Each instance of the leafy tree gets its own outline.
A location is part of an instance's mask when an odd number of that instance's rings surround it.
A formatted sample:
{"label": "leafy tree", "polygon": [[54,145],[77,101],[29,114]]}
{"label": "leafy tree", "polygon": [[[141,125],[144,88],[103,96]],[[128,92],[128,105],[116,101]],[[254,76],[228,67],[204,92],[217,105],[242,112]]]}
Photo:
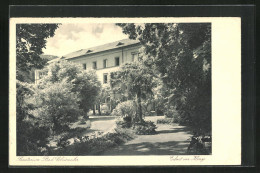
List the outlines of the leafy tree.
{"label": "leafy tree", "polygon": [[46,63],[46,59],[39,57],[43,53],[41,48],[45,48],[47,38],[54,36],[54,31],[58,28],[58,24],[17,24],[16,27],[16,77],[17,81],[16,84],[17,88],[16,91],[17,99],[16,105],[17,129],[17,155],[26,155],[37,154],[41,153],[40,147],[46,146],[46,139],[48,136],[48,131],[45,129],[39,126],[38,119],[33,116],[30,111],[33,109],[32,105],[26,102],[27,98],[33,94],[32,86],[26,82],[32,83],[33,79],[30,75],[31,75],[34,68],[42,68]]}
{"label": "leafy tree", "polygon": [[79,99],[77,103],[79,104],[79,108],[83,110],[86,113],[91,109],[93,105],[96,101],[99,93],[101,89],[101,84],[97,78],[97,77],[94,71],[84,71],[81,65],[71,62],[64,60],[62,61],[56,62],[51,64],[44,69],[47,73],[46,74],[39,82],[38,87],[41,88],[46,88],[47,84],[50,83],[54,85],[65,80],[73,85],[72,89],[71,87],[71,92],[76,93]]}
{"label": "leafy tree", "polygon": [[27,101],[34,93],[33,85],[27,83],[21,82],[17,79],[17,108],[16,112],[17,124],[17,129],[16,133],[17,137],[17,155],[21,156],[22,155],[42,155],[43,153],[42,149],[47,147],[47,143],[48,143],[47,139],[49,136],[49,130],[44,127],[40,126],[39,125],[39,119],[34,117],[31,112],[34,108],[33,104]]}
{"label": "leafy tree", "polygon": [[46,59],[39,57],[43,53],[41,48],[45,48],[46,44],[46,39],[50,37],[53,37],[56,29],[58,28],[58,24],[17,24],[16,27],[16,66],[17,78],[18,80],[31,82],[32,81],[28,81],[28,76],[30,71],[34,68],[39,69],[39,68],[43,68],[47,61]]}
{"label": "leafy tree", "polygon": [[134,62],[132,63],[128,63],[121,67],[122,68],[118,71],[113,73],[111,73],[111,77],[110,84],[111,82],[111,87],[115,89],[121,88],[120,93],[124,97],[128,99],[136,99],[137,103],[138,111],[137,110],[138,117],[138,121],[143,122],[142,114],[143,116],[142,107],[142,99],[146,99],[148,96],[153,94],[152,91],[153,86],[154,88],[153,77],[149,68],[147,68],[139,62]]}
{"label": "leafy tree", "polygon": [[59,134],[68,130],[70,123],[77,121],[78,117],[82,115],[83,111],[79,108],[79,104],[77,104],[79,100],[78,93],[72,92],[73,86],[71,82],[64,79],[60,82],[52,83],[47,83],[43,89],[36,87],[34,95],[29,99],[34,106],[34,110],[31,111],[31,114],[35,117],[39,119],[39,125],[48,129],[54,134]]}
{"label": "leafy tree", "polygon": [[161,73],[160,78],[165,86],[169,91],[167,101],[168,105],[176,108],[180,115],[180,122],[193,128],[196,133],[202,134],[211,133],[211,25],[207,23],[200,24],[196,23],[180,23],[176,24],[172,23],[157,23],[135,24],[117,24],[122,27],[124,33],[128,34],[131,39],[139,39],[143,46],[143,50],[147,58],[145,60],[145,65]]}

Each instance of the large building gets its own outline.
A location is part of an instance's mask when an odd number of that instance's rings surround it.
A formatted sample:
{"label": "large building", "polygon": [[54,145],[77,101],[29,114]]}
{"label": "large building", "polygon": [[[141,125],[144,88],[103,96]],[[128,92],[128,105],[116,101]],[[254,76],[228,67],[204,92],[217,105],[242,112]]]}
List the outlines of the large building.
{"label": "large building", "polygon": [[[61,57],[62,58],[53,59],[47,63],[52,63],[59,60],[63,59],[77,63],[82,64],[84,70],[92,69],[96,70],[97,77],[101,82],[103,86],[109,85],[109,81],[110,73],[118,70],[120,66],[128,62],[132,62],[138,60],[139,54],[139,50],[141,46],[140,42],[136,40],[124,39],[118,41],[98,46],[79,50],[75,52],[70,53]],[[35,81],[37,83],[41,76],[42,71],[38,70],[40,71],[36,71],[35,76],[36,76]],[[154,111],[154,107],[152,103],[148,109]],[[110,101],[105,101],[108,106],[112,109]],[[96,105],[94,111],[100,109],[100,105]]]}
{"label": "large building", "polygon": [[[79,50],[75,52],[70,53],[60,58],[49,61],[49,63],[62,59],[82,64],[84,70],[90,69],[95,69],[99,80],[100,80],[103,85],[107,85],[109,82],[109,76],[110,72],[117,71],[120,66],[125,63],[137,60],[139,52],[141,46],[140,41],[127,39],[123,39],[118,41],[98,46]],[[35,76],[35,83],[39,80],[41,75],[41,71],[36,71]]]}

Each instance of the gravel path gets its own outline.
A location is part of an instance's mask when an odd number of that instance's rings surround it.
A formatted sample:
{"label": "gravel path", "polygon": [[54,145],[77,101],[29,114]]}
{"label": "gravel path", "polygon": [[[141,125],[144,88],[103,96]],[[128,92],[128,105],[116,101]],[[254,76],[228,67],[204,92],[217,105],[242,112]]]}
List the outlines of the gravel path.
{"label": "gravel path", "polygon": [[91,116],[89,120],[91,121],[91,127],[81,134],[81,136],[85,136],[94,132],[101,132],[105,133],[110,132],[114,130],[116,126],[116,117],[108,116]]}
{"label": "gravel path", "polygon": [[[188,148],[189,143],[188,139],[192,136],[186,128],[186,127],[182,126],[178,126],[177,124],[170,125],[166,124],[157,124],[157,134],[153,135],[139,135],[134,139],[122,145],[107,151],[100,155],[177,155],[186,154],[187,146]],[[147,117],[146,120],[156,121],[159,118],[163,118],[161,117]]]}

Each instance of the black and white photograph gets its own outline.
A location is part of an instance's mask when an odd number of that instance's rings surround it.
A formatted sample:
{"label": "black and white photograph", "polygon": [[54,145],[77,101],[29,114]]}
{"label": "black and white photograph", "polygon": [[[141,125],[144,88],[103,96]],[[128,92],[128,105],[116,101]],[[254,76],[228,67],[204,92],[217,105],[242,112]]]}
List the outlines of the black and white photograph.
{"label": "black and white photograph", "polygon": [[[16,33],[11,36],[13,50],[11,58],[15,58],[14,74],[15,114],[10,120],[14,128],[10,129],[11,137],[9,142],[16,149],[11,151],[20,164],[40,161],[44,162],[59,161],[77,162],[83,156],[95,156],[96,159],[103,156],[110,156],[119,159],[123,156],[167,156],[168,160],[175,162],[195,161],[202,165],[206,158],[213,156],[213,146],[222,146],[218,134],[214,136],[213,129],[213,124],[218,122],[222,115],[214,114],[218,119],[213,117],[213,89],[217,99],[219,94],[224,94],[222,86],[214,89],[212,64],[213,60],[213,37],[213,29],[211,20],[197,21],[192,19],[160,22],[151,20],[108,20],[104,19],[99,21],[84,19],[79,22],[75,19],[61,20],[35,20],[31,22],[18,21],[10,28]],[[227,75],[222,81],[238,78]],[[228,82],[224,84],[228,91],[230,87]],[[214,132],[223,133],[224,129],[217,130]],[[228,120],[238,116],[229,115]],[[228,60],[224,63],[231,63],[236,61]],[[239,124],[239,117],[233,124]],[[233,137],[240,136],[238,131]],[[237,90],[231,87],[235,94]],[[234,62],[234,69],[238,65]],[[223,152],[231,149],[227,148]]]}

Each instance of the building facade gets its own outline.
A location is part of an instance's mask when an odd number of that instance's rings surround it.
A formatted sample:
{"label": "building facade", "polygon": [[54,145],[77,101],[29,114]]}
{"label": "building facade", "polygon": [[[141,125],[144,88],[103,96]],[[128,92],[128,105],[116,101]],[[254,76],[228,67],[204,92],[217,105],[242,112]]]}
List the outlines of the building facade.
{"label": "building facade", "polygon": [[[64,59],[72,62],[81,64],[84,70],[95,70],[98,78],[100,81],[103,87],[108,86],[110,78],[110,73],[119,70],[120,66],[128,62],[137,61],[139,56],[139,50],[141,46],[140,42],[136,40],[125,39],[114,42],[86,49],[79,50],[75,52],[70,53],[61,57],[62,58],[53,59],[47,63],[52,63],[56,61],[62,60]],[[109,109],[112,110],[112,106],[109,100],[94,106],[93,111],[95,115],[95,110],[98,110],[100,113],[100,104],[104,104],[108,105]],[[35,84],[40,79],[44,72],[39,70],[35,72]],[[152,103],[148,107],[149,110],[154,111]]]}
{"label": "building facade", "polygon": [[[140,42],[136,40],[125,39],[114,42],[86,49],[82,49],[75,52],[70,53],[60,58],[49,61],[51,63],[63,59],[77,63],[82,64],[84,70],[92,69],[96,70],[97,77],[101,81],[102,85],[109,85],[109,80],[110,73],[118,70],[121,65],[130,62],[137,60],[139,54],[139,50],[141,46]],[[39,70],[35,72],[35,84],[41,78],[42,72]]]}

